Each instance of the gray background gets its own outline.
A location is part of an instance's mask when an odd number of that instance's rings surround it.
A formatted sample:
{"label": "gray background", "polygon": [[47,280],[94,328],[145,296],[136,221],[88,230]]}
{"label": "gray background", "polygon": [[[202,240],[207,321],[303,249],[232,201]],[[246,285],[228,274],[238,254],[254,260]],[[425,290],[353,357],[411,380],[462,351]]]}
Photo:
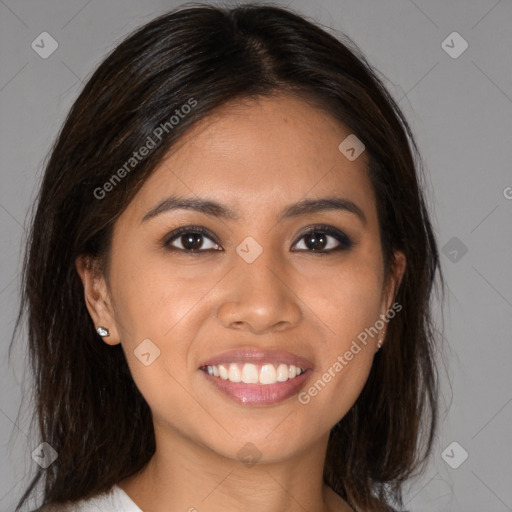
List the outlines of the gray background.
{"label": "gray background", "polygon": [[[512,5],[510,1],[374,0],[300,0],[275,3],[289,6],[331,28],[347,33],[385,78],[385,82],[410,121],[427,167],[427,190],[449,290],[444,310],[448,368],[443,374],[443,403],[445,411],[431,464],[424,475],[413,483],[407,496],[407,507],[413,511],[503,512],[512,509],[512,443],[510,437],[512,418],[512,393],[510,363],[512,359],[512,187],[512,38]],[[9,366],[7,357],[19,292],[20,253],[28,209],[33,201],[45,158],[63,120],[83,84],[108,51],[131,30],[179,4],[175,1],[93,0],[0,0],[1,44],[0,48],[1,170],[0,214],[1,242],[0,300],[1,304],[0,451],[0,510],[10,512],[37,466],[30,456],[37,445],[28,424],[31,403],[28,396],[18,415],[26,367],[24,342],[18,343]],[[30,45],[44,30],[59,42],[58,49],[46,59],[41,58]],[[441,44],[455,30],[470,44],[465,52],[453,59]],[[452,46],[451,52],[461,49],[461,41],[448,39],[445,45]],[[470,455],[461,465],[463,450]]]}

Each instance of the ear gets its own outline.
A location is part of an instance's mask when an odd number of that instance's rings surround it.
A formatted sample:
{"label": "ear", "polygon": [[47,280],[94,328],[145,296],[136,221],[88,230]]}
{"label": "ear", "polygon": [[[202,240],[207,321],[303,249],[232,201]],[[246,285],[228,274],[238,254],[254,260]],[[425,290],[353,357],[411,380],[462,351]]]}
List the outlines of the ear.
{"label": "ear", "polygon": [[107,328],[110,336],[103,338],[104,342],[110,345],[115,345],[121,342],[116,326],[115,317],[111,299],[105,278],[99,269],[97,264],[89,256],[81,255],[75,259],[75,267],[81,279],[84,289],[84,295],[85,303],[96,329],[100,326]]}
{"label": "ear", "polygon": [[[392,267],[383,291],[381,315],[385,315],[392,307],[399,287],[406,269],[406,259],[405,254],[401,251],[395,250],[393,256]],[[386,327],[384,327],[380,336],[383,341],[385,340],[386,332]]]}
{"label": "ear", "polygon": [[386,284],[383,296],[384,296],[384,305],[385,309],[383,313],[391,308],[406,269],[406,259],[405,254],[401,251],[395,250],[393,254],[392,266],[391,271]]}

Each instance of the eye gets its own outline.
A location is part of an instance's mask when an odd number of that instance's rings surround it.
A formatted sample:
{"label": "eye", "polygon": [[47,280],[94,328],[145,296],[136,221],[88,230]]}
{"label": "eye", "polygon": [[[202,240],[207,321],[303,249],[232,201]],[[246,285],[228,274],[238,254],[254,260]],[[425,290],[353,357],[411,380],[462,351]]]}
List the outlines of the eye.
{"label": "eye", "polygon": [[354,243],[346,234],[333,227],[325,225],[316,225],[301,235],[301,237],[296,245],[298,246],[303,245],[297,250],[302,251],[308,251],[323,254],[342,250],[346,250],[352,247]]}
{"label": "eye", "polygon": [[[321,254],[330,253],[351,248],[355,243],[343,232],[331,226],[325,225],[315,225],[302,234],[299,240],[295,245],[297,248],[293,251],[300,252],[306,251]],[[209,251],[222,251],[219,244],[215,241],[215,237],[206,229],[200,226],[185,226],[175,230],[165,237],[163,245],[168,250],[185,252],[189,254],[196,254]]]}
{"label": "eye", "polygon": [[168,235],[163,243],[164,247],[170,250],[180,250],[191,254],[215,250],[222,250],[218,244],[213,240],[213,236],[205,229],[200,226],[186,226],[177,229]]}

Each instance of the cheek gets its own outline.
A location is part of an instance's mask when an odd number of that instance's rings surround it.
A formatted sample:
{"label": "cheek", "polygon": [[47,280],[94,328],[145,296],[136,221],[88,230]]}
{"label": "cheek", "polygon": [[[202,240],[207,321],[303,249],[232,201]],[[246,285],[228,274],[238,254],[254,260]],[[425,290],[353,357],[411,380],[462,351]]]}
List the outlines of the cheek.
{"label": "cheek", "polygon": [[366,383],[373,361],[373,353],[370,349],[361,347],[361,351],[353,355],[349,362],[343,354],[332,360],[323,369],[323,373],[320,372],[314,375],[310,385],[299,395],[299,401],[307,411],[309,417],[322,418],[323,426],[326,431],[341,420],[347,413],[356,401]]}
{"label": "cheek", "polygon": [[379,318],[379,296],[380,290],[373,280],[356,282],[346,280],[337,287],[332,283],[330,300],[318,299],[323,320],[329,327],[329,334],[322,340],[323,346],[318,367],[312,376],[311,384],[299,398],[300,403],[312,406],[309,415],[319,417],[323,415],[329,428],[338,422],[349,410],[356,401],[366,382],[372,366],[377,338],[376,332],[371,329]]}
{"label": "cheek", "polygon": [[123,341],[132,343],[148,337],[165,341],[181,323],[186,321],[204,295],[207,288],[204,277],[188,277],[182,272],[166,264],[165,260],[143,257],[136,258],[127,259],[120,263],[112,273],[112,287],[116,301],[116,318],[121,324],[121,328],[126,331]]}
{"label": "cheek", "polygon": [[[200,323],[197,318],[197,305],[206,291],[200,283],[193,287],[189,281],[166,275],[165,270],[153,264],[145,265],[140,261],[140,269],[118,266],[118,280],[114,289],[116,300],[116,319],[121,335],[122,345],[133,380],[157,419],[172,425],[185,425],[190,428],[204,420],[202,411],[188,389],[189,374],[191,370],[187,365],[190,344]],[[120,278],[128,275],[127,279]]]}
{"label": "cheek", "polygon": [[111,270],[111,284],[113,296],[115,300],[115,315],[123,349],[134,381],[150,406],[170,400],[180,400],[178,385],[172,377],[181,382],[186,371],[187,342],[194,333],[183,334],[187,328],[193,327],[187,321],[194,309],[194,305],[200,298],[199,292],[180,279],[172,278],[167,270],[155,261],[148,261],[141,257],[117,258],[118,264]]}
{"label": "cheek", "polygon": [[312,384],[300,398],[301,403],[317,408],[318,414],[328,412],[328,421],[330,425],[337,423],[347,412],[356,400],[365,384],[372,366],[376,342],[378,337],[372,328],[380,318],[381,306],[382,279],[378,260],[360,258],[334,270],[323,277],[321,286],[309,287],[307,292],[312,308],[325,326],[326,336],[320,341],[323,345],[318,370],[313,374]]}
{"label": "cheek", "polygon": [[379,260],[373,257],[353,257],[344,264],[331,269],[326,269],[321,277],[304,281],[304,294],[308,299],[308,305],[311,304],[314,311],[329,329],[325,331],[330,335],[329,352],[335,349],[341,350],[367,328],[373,326],[378,319],[381,311],[382,275]]}

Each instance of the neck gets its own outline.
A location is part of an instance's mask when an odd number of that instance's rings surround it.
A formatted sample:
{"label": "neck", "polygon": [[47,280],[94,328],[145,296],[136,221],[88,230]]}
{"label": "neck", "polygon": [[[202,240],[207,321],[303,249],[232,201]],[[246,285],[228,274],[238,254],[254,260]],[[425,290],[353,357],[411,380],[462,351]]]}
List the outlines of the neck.
{"label": "neck", "polygon": [[[237,459],[225,457],[167,428],[165,431],[155,428],[156,442],[156,453],[141,472],[126,479],[118,484],[142,510],[150,510],[154,512],[196,511],[253,512],[264,510],[268,512],[281,512],[285,510],[292,512],[332,512],[336,511],[347,512],[352,511],[344,501],[323,483],[323,470],[328,434],[315,445],[311,446],[287,459],[254,464],[244,463]],[[251,455],[252,449],[246,446],[247,455]]]}

